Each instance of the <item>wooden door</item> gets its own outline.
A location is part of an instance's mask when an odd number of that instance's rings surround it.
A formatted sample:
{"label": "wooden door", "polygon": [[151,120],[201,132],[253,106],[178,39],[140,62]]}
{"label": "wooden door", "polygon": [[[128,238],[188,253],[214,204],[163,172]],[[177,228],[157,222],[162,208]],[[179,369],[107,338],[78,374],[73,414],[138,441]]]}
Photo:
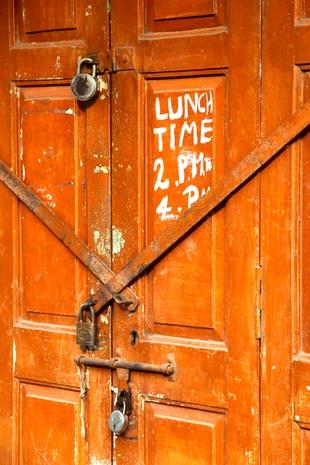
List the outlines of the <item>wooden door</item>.
{"label": "wooden door", "polygon": [[[264,311],[264,323],[262,345],[262,463],[282,465],[289,463],[296,465],[310,465],[310,346],[309,281],[307,276],[309,264],[309,135],[306,131],[304,136],[281,154],[273,163],[262,172],[261,209],[261,255],[263,290],[262,297],[262,307]],[[262,118],[263,136],[267,135],[281,121],[287,118],[310,98],[309,74],[310,66],[309,40],[310,34],[310,2],[296,0],[280,2],[268,1],[264,11],[262,69]]]}
{"label": "wooden door", "polygon": [[[1,156],[29,187],[108,263],[110,241],[109,144],[109,119],[108,74],[102,74],[100,78],[100,94],[95,104],[79,105],[72,95],[69,82],[75,73],[78,58],[88,56],[101,60],[101,66],[106,66],[104,58],[109,46],[109,25],[107,8],[101,1],[61,0],[38,2],[31,0],[15,0],[1,4],[1,32],[3,39],[1,50],[4,66],[1,76],[1,91],[4,97],[1,113],[4,122],[1,131]],[[96,456],[102,457],[110,438],[103,424],[97,425],[96,414],[91,414],[86,420],[85,401],[80,399],[80,380],[74,358],[79,352],[75,342],[76,309],[84,302],[96,282],[77,261],[74,257],[28,210],[9,195],[1,184],[1,330],[3,334],[3,371],[1,375],[1,418],[0,449],[1,463],[27,465],[96,463]],[[88,412],[99,405],[110,411],[109,396],[97,398],[93,388],[92,400],[88,405]],[[100,347],[103,351],[109,338],[109,326],[102,324]],[[109,372],[92,376],[91,383],[105,384],[109,378]],[[87,429],[95,432],[89,438]]]}
{"label": "wooden door", "polygon": [[[99,349],[91,357],[161,364],[173,361],[177,370],[171,378],[158,374],[131,372],[129,382],[107,369],[90,368],[80,373],[73,359],[81,353],[75,342],[76,311],[99,284],[40,222],[0,184],[0,324],[3,348],[0,378],[0,462],[9,465],[77,465],[138,464],[142,465],[223,464],[310,465],[309,364],[309,287],[307,283],[309,215],[308,160],[309,136],[305,134],[234,195],[134,285],[141,302],[136,312],[130,315],[115,304],[99,317]],[[97,1],[69,0],[42,2],[31,0],[5,0],[0,11],[1,64],[0,71],[0,157],[115,271],[119,270],[155,236],[173,224],[279,124],[310,98],[309,57],[310,6],[308,0],[258,2],[243,0],[190,1],[136,0]],[[100,61],[100,96],[90,104],[77,104],[68,87],[79,57],[92,56]],[[133,408],[125,435],[113,437],[107,425],[117,390],[121,384],[131,388]],[[89,392],[81,398],[81,379]]]}
{"label": "wooden door", "polygon": [[[200,2],[132,1],[129,9],[127,1],[111,2],[111,37],[115,71],[111,80],[112,130],[112,199],[113,267],[116,272],[131,259],[156,235],[161,232],[204,195],[259,141],[259,119],[260,11],[259,2],[237,1]],[[128,430],[113,442],[113,457],[117,464],[177,465],[188,464],[258,464],[260,455],[259,346],[256,331],[256,278],[259,267],[259,178],[253,180],[212,217],[204,223],[135,285],[142,304],[131,317],[116,306],[113,310],[112,355],[126,360],[159,364],[175,360],[176,372],[173,380],[154,374],[133,372],[129,382],[133,396],[133,409]],[[116,389],[120,380],[115,377],[113,382]]]}

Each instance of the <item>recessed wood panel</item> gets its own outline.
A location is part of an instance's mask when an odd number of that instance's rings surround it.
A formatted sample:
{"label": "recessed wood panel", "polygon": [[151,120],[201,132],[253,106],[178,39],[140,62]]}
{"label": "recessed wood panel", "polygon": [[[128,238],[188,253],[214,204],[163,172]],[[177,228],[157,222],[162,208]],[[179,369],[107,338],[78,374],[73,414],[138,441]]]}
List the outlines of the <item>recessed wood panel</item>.
{"label": "recessed wood panel", "polygon": [[[310,135],[306,134],[302,140],[302,151],[300,159],[301,203],[300,211],[299,213],[301,221],[301,228],[300,232],[301,236],[301,294],[301,314],[300,316],[301,330],[299,335],[300,339],[300,344],[303,351],[310,354],[310,314],[309,310],[310,304],[310,286],[307,277],[310,264],[310,245],[309,241],[310,229],[310,189],[309,185],[310,167]],[[310,101],[310,73],[308,72],[303,74],[303,92],[305,101]]]}
{"label": "recessed wood panel", "polygon": [[[83,131],[79,131],[75,103],[67,87],[40,87],[19,89],[19,135],[18,146],[20,175],[23,181],[35,191],[48,207],[61,217],[71,228],[82,234],[80,227],[84,220],[82,187],[83,159],[79,158],[81,145],[83,140]],[[75,296],[77,289],[77,270],[74,257],[26,208],[21,206],[20,213],[20,251],[22,272],[21,276],[24,306],[28,312],[46,313],[62,315],[75,314]]]}
{"label": "recessed wood panel", "polygon": [[146,403],[146,424],[145,437],[146,465],[186,465],[190,464],[201,465],[222,465],[224,462],[224,416],[220,414],[169,405]]}
{"label": "recessed wood panel", "polygon": [[214,0],[197,0],[194,2],[191,0],[169,0],[171,1],[163,0],[154,0],[154,7],[155,15],[154,13],[155,20],[173,19],[180,18],[185,18],[202,16],[206,16],[215,14],[215,4]]}
{"label": "recessed wood panel", "polygon": [[294,410],[298,420],[301,419],[302,421],[307,420],[310,424],[310,360],[308,359],[306,360],[293,362],[294,386]]}
{"label": "recessed wood panel", "polygon": [[[224,144],[224,129],[225,107],[224,96],[225,78],[199,78],[153,81],[148,81],[147,104],[147,183],[146,227],[147,235],[147,242],[169,225],[178,220],[179,216],[193,206],[201,197],[205,196],[224,172],[225,163]],[[187,337],[193,337],[193,329],[197,328],[196,337],[204,337],[200,329],[215,329],[216,325],[221,326],[223,298],[223,263],[225,228],[225,217],[223,211],[204,224],[157,265],[149,280],[150,292],[149,311],[153,311],[154,332],[162,334],[171,334],[185,335],[188,327]],[[187,311],[190,302],[191,312]]]}
{"label": "recessed wood panel", "polygon": [[310,18],[310,1],[308,0],[303,0],[303,13],[305,17]]}
{"label": "recessed wood panel", "polygon": [[72,29],[76,27],[75,16],[75,0],[52,0],[41,2],[39,4],[30,0],[22,0],[21,5],[23,15],[24,31],[27,33],[33,33],[45,31],[52,31],[68,29]]}
{"label": "recessed wood panel", "polygon": [[306,428],[302,428],[300,434],[300,442],[301,460],[300,464],[303,465],[310,465],[310,425],[309,423],[307,430]]}
{"label": "recessed wood panel", "polygon": [[79,393],[55,388],[24,384],[20,387],[20,428],[19,432],[20,458],[19,464],[24,465],[36,465],[57,464],[76,465],[80,463],[79,458],[80,439],[79,438],[80,427],[79,410]]}
{"label": "recessed wood panel", "polygon": [[151,31],[157,32],[168,31],[187,30],[203,28],[207,28],[224,25],[225,11],[225,2],[220,2],[216,0],[198,0],[194,2],[189,0],[147,0],[146,5],[146,15],[147,21],[146,28],[146,32]]}

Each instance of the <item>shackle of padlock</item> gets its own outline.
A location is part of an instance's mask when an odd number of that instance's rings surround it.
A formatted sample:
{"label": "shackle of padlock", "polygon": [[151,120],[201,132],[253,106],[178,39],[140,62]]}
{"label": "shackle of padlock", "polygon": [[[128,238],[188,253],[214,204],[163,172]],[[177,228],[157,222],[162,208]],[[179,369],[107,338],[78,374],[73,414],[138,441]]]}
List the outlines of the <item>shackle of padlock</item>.
{"label": "shackle of padlock", "polygon": [[[88,101],[92,99],[98,92],[97,67],[97,63],[92,59],[87,57],[78,60],[77,67],[76,75],[72,78],[70,86],[73,94],[77,100],[82,101]],[[85,64],[92,68],[91,74],[87,73],[81,72],[82,66]]]}
{"label": "shackle of padlock", "polygon": [[[88,301],[80,307],[78,317],[76,335],[76,341],[80,346],[82,350],[97,350],[97,327],[96,325],[94,304],[92,301]],[[88,313],[90,321],[85,320]]]}

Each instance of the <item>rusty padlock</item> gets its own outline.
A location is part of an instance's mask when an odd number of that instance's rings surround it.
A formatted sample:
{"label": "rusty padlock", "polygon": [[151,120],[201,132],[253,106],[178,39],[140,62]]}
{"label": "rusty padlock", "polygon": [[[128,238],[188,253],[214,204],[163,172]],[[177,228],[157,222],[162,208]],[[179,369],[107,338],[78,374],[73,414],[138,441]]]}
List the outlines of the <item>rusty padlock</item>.
{"label": "rusty padlock", "polygon": [[88,301],[80,307],[78,318],[76,336],[76,341],[80,346],[82,350],[97,350],[97,330],[95,314],[94,305],[92,301]]}

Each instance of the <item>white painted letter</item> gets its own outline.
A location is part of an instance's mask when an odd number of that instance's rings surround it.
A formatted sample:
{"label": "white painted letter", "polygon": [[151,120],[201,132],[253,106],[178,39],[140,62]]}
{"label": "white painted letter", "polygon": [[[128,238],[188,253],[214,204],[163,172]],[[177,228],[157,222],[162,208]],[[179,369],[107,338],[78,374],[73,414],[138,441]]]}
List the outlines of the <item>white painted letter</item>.
{"label": "white painted letter", "polygon": [[160,106],[160,102],[159,97],[156,97],[155,103],[155,107],[156,119],[159,120],[164,120],[168,118],[168,113],[163,113],[161,114]]}
{"label": "white painted letter", "polygon": [[175,113],[172,107],[172,104],[171,97],[168,98],[168,105],[169,119],[172,120],[179,119],[182,117],[183,113],[183,103],[182,96],[179,96],[177,99],[178,105],[177,110]]}
{"label": "white painted letter", "polygon": [[154,192],[158,189],[160,189],[164,190],[169,188],[169,180],[168,178],[163,181],[164,169],[164,162],[162,158],[157,158],[159,159],[155,159],[154,164],[153,170],[154,172],[159,168],[156,180],[154,186]]}
{"label": "white painted letter", "polygon": [[185,179],[185,169],[188,167],[189,163],[189,158],[187,154],[188,153],[183,153],[181,152],[178,157],[177,159],[178,165],[178,181],[179,185],[184,183]]}
{"label": "white painted letter", "polygon": [[162,152],[163,148],[163,134],[166,133],[167,129],[164,127],[158,127],[160,128],[155,128],[153,129],[153,133],[158,136],[158,151],[161,152]]}
{"label": "white painted letter", "polygon": [[164,196],[159,204],[156,209],[156,213],[159,215],[161,220],[173,219],[177,219],[178,217],[171,213],[172,207],[168,207],[168,195]]}
{"label": "white painted letter", "polygon": [[186,122],[184,122],[182,126],[180,136],[179,143],[179,147],[182,147],[183,145],[185,132],[187,132],[189,134],[193,132],[193,144],[196,145],[198,144],[197,127],[195,122],[192,122],[190,125]]}
{"label": "white painted letter", "polygon": [[197,187],[193,185],[190,185],[183,191],[183,195],[188,194],[188,208],[190,208],[199,198],[199,191]]}
{"label": "white painted letter", "polygon": [[189,115],[189,106],[191,107],[195,115],[196,113],[197,115],[199,105],[198,92],[195,92],[194,97],[194,102],[192,99],[190,95],[189,94],[185,94],[184,97],[184,118],[187,119]]}
{"label": "white painted letter", "polygon": [[[212,136],[210,137],[206,137],[206,134],[210,133],[213,131],[213,127],[211,126],[210,125],[213,121],[212,117],[211,119],[208,119],[206,118],[201,121],[200,134],[200,143],[202,144],[210,142],[212,140]],[[210,126],[206,126],[206,125],[208,125]]]}
{"label": "white painted letter", "polygon": [[208,94],[207,96],[206,94],[206,114],[209,114],[213,112],[213,92],[210,90]]}

